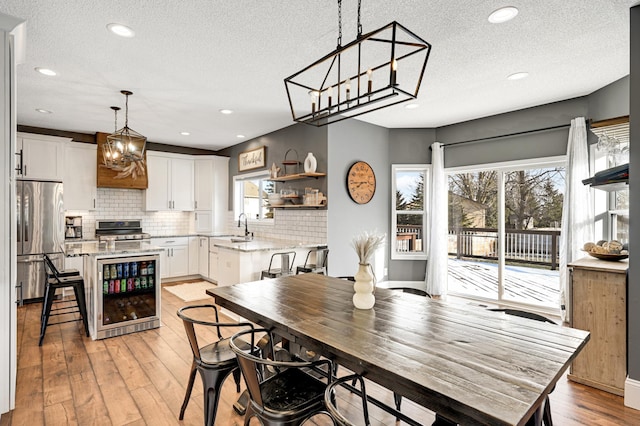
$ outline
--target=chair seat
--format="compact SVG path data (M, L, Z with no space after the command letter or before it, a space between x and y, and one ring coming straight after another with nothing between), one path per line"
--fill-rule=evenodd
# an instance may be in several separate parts
M61 277L80 276L80 272L76 269L66 269L64 270L58 271L58 277ZM53 274L48 274L49 278L53 277Z
M261 392L265 409L273 410L278 412L287 411L299 411L323 402L323 398L326 384L307 374L299 369L294 368L290 368L268 379L262 383Z
M216 366L217 367L225 367L228 365L233 365L237 364L237 358L235 354L231 349L229 344L230 338L226 338L200 348L200 355L202 363ZM238 344L242 350L250 351L250 344L243 341L237 341L236 344Z

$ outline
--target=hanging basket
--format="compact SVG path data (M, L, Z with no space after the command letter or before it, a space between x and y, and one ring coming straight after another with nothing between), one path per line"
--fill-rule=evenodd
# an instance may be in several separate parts
M286 151L283 162L282 161L284 175L299 174L299 167L300 163L297 151L294 149L290 149ZM295 160L289 158L289 153L292 152L295 154Z

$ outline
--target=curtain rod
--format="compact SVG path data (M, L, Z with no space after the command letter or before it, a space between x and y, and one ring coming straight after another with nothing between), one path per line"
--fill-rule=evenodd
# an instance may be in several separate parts
M547 131L565 128L569 128L571 124L564 124L562 125L554 126L543 128L524 131L512 133L504 135L493 136L489 137L475 139L443 144L443 149L451 146L484 141L509 137L527 134Z

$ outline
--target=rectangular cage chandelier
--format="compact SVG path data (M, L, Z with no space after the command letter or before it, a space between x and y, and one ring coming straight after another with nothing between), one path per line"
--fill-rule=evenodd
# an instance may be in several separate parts
M360 4L358 4L358 34L357 39L341 47L341 23L339 18L339 35L337 49L284 80L292 115L294 121L319 127L414 99L417 97L431 49L431 45L400 24L394 21L376 30L363 35L361 31L360 18ZM340 0L338 6L340 11Z

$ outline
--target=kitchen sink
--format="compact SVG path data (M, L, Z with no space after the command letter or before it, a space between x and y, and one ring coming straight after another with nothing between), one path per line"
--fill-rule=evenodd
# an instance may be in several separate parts
M251 239L247 239L243 237L233 237L229 240L232 242L247 242L251 241Z

